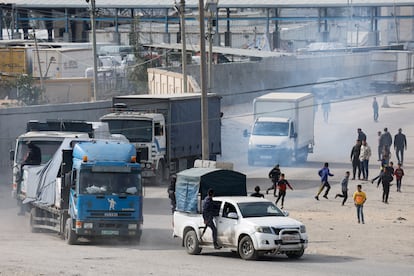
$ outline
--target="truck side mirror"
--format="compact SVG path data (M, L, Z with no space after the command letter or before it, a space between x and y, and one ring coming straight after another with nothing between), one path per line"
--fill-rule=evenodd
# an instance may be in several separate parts
M247 138L247 136L248 138L250 134L247 129L244 129L243 134L243 136Z
M291 137L292 138L297 138L297 136L298 136L296 132L292 134Z
M15 151L14 150L10 150L9 155L10 161L14 161L14 160Z

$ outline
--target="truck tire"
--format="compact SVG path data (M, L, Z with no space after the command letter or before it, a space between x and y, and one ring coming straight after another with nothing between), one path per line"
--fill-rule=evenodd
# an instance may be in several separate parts
M238 245L238 252L241 258L247 260L256 260L258 255L256 249L255 251L254 245L250 237L248 236L244 236L240 241Z
M65 239L67 243L67 244L72 245L76 244L78 239L77 235L74 230L73 232L72 226L72 222L71 224L72 219L70 218L69 217L66 221L65 232Z
M196 234L197 233L193 230L187 231L184 237L184 245L188 254L193 255L195 255L200 254L200 253L202 249L199 245L199 241Z
M35 207L33 207L30 211L30 229L32 233L36 233L40 232L40 229L35 226L36 225L35 218L37 216L37 212Z
M301 249L303 250L292 252L286 253L287 257L291 259L298 259L303 256L304 252L304 249Z

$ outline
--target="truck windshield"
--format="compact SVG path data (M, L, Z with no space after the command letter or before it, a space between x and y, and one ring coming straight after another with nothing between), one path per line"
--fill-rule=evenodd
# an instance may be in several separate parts
M80 194L88 194L111 195L129 194L136 195L141 195L142 193L141 179L139 174L135 173L126 173L100 172L83 171L80 173L79 184Z
M289 127L288 123L284 122L261 122L259 121L255 123L253 130L253 135L264 136L288 136Z
M123 134L131 142L152 142L152 121L144 120L107 120L109 128L111 134Z
M62 141L41 141L31 140L32 143L36 146L40 148L41 158L41 164L44 164L48 162L53 156L59 147L62 143ZM22 164L23 160L25 160L26 156L29 151L29 149L27 143L29 141L19 141L17 147L15 160L16 164Z
M271 202L247 202L245 203L238 203L239 208L241 213L244 218L255 217L277 216L285 216L282 211L278 208Z

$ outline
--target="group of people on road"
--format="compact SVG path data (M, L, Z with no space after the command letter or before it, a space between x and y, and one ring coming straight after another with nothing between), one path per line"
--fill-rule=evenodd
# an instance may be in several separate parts
M377 187L382 183L383 190L382 197L382 201L387 204L388 202L391 183L395 178L397 185L397 192L401 192L401 184L404 173L402 166L404 159L404 152L407 148L407 142L406 137L402 132L401 128L398 129L398 133L394 136L394 142L388 128L384 128L382 132L378 130L378 159L381 163L381 169L379 175L372 179L371 182L377 181ZM358 176L358 180L368 181L369 177L369 161L372 154L371 149L367 142L367 135L363 132L361 128L357 129L358 136L355 144L351 150L350 156L352 167L352 176L351 180L355 180ZM323 197L327 199L331 187L328 180L330 176L334 176L329 169L329 164L325 163L323 167L318 172L321 179L321 183L315 198L317 201L324 188L325 190ZM362 185L357 185L357 191L353 194L353 198L357 211L358 223L364 223L363 210L363 205L367 198L365 192L362 191ZM336 194L335 198L339 197L343 198L342 205L344 205L348 198L348 184L351 175L350 171L346 171L345 175L341 182L341 193ZM396 170L392 161L390 161L391 157L390 148L394 146L395 151L398 162ZM374 97L374 121L378 121L378 104Z

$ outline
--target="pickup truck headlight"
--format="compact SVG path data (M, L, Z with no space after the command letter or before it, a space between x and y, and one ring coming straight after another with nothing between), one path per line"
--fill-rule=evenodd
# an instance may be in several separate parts
M257 227L256 225L255 230L260 233L265 233L272 234L272 231L270 227L258 226Z
M89 223L83 223L83 228L86 229L92 229L93 227L93 223L91 222L87 222Z
M301 225L300 228L300 232L302 233L306 233L306 226L305 225Z

